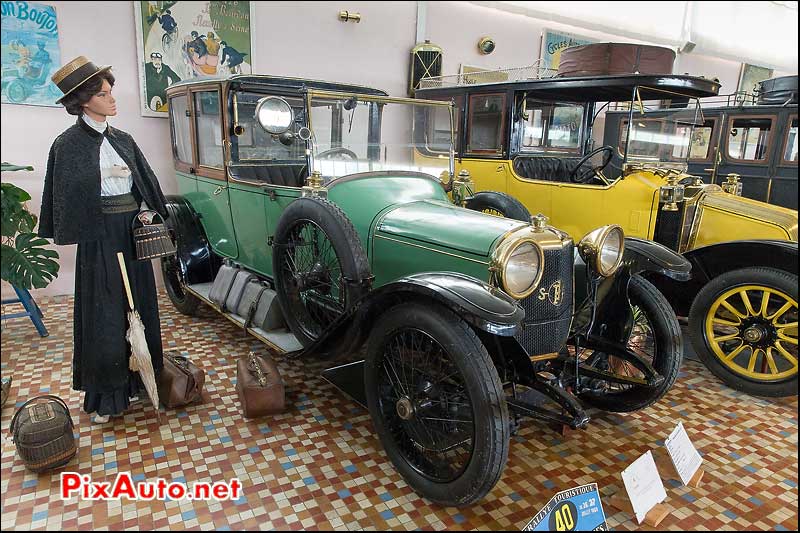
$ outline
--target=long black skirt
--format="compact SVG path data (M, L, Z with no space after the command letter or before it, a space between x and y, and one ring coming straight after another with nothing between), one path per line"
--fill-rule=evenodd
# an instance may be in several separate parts
M161 337L156 288L151 261L136 261L131 224L139 209L121 213L104 213L105 239L78 244L75 277L73 377L73 389L85 391L84 412L102 415L119 415L129 407L129 397L139 394L141 383L138 373L129 371L130 346L126 339L128 302L116 253L123 252L135 306L145 327L145 334L156 376L160 374L163 364Z

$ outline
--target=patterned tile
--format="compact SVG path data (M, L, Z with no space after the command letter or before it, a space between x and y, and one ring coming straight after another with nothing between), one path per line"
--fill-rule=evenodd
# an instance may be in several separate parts
M29 397L49 391L62 397L71 408L79 444L78 458L69 464L69 470L91 475L94 481L112 481L118 472L130 472L137 482L159 477L192 485L199 481L225 481L237 476L244 486L242 498L232 501L93 502L76 498L59 499L59 471L39 475L26 471L4 431L0 467L0 526L4 530L151 529L240 530L245 529L490 530L521 529L555 492L595 481L604 497L623 489L620 471L646 450L658 448L680 419L703 455L706 472L701 488L682 487L673 473L662 472L672 512L659 527L668 530L727 529L798 530L798 458L797 399L756 399L724 387L698 362L687 360L675 387L658 404L640 412L625 415L593 411L589 429L562 434L553 428L529 420L512 440L507 466L495 489L479 503L464 509L442 508L416 495L393 469L373 431L369 415L320 377L324 363L275 358L287 386L287 412L255 421L242 419L235 390L237 358L264 346L206 307L198 318L177 314L162 292L160 309L165 348L187 355L206 369L206 402L166 412L160 427L145 401L134 403L123 417L98 427L81 410L81 394L71 390L72 299L66 296L39 300L51 336L40 339L28 319L3 321L0 365L3 375L13 375L12 397L2 412L1 426L7 429L15 407ZM610 527L617 530L641 529L632 518L605 506ZM15 312L14 306L4 306L3 313Z

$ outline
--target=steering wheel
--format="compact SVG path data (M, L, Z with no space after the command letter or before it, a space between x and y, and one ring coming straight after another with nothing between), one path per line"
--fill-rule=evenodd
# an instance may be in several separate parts
M583 156L570 173L569 178L572 183L577 183L581 184L588 183L596 174L604 169L609 163L613 156L614 148L610 146L605 145L590 152ZM582 168L592 157L601 152L605 152L601 164L592 167Z
M356 153L349 149L344 147L336 147L323 151L316 155L316 158L320 158L323 159L327 158L331 158L336 155L344 155L353 160L359 159Z

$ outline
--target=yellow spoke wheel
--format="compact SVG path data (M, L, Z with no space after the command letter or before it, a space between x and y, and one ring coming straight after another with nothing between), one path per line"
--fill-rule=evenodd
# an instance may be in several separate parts
M690 310L689 327L695 350L711 371L732 387L755 395L786 396L797 394L798 360L798 311L797 276L780 270L764 268L748 268L730 272L713 279L698 294Z

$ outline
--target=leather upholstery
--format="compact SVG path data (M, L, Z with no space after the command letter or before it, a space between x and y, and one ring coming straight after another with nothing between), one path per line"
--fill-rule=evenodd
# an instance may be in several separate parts
M268 184L297 187L303 187L307 174L306 164L276 164L274 165L242 166L230 166L231 173L234 177L245 180L254 181L258 181Z
M515 172L521 176L530 179L559 182L569 182L569 175L581 159L576 157L531 156L519 156L514 159L513 166Z

